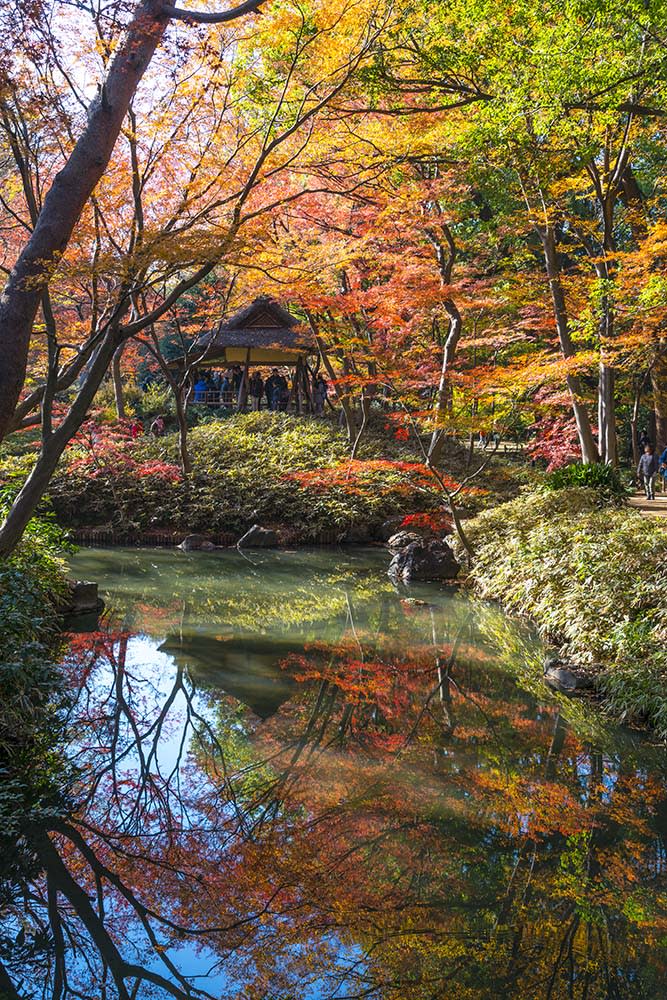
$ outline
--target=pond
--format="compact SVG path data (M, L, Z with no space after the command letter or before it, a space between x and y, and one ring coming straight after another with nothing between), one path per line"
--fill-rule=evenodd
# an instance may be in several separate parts
M74 635L62 667L67 683L66 736L58 750L65 801L25 836L35 867L4 902L0 996L61 998L236 997L246 1000L396 1000L664 998L667 979L667 756L638 735L603 724L597 707L553 695L539 680L540 646L528 631L463 592L435 585L396 589L386 577L387 553L376 550L188 554L164 550L83 550L72 561L73 576L98 580L107 605L98 633Z

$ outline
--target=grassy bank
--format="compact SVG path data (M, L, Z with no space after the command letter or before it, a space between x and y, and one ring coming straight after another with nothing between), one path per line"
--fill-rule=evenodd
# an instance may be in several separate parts
M285 540L306 542L327 531L358 541L370 536L384 520L394 515L432 509L441 503L437 484L426 480L423 469L409 450L390 438L368 435L356 462L349 462L349 445L342 430L328 421L291 417L283 414L263 413L236 416L195 427L188 436L193 472L185 479L179 472L176 434L162 438L114 439L112 430L73 444L49 489L60 524L77 527L128 527L143 530L165 529L189 532L243 532L254 522L284 530Z
M62 537L49 521L32 521L14 557L0 565L0 855L0 894L5 898L37 873L39 864L24 835L35 826L42 827L67 810L66 791L72 775L63 754L65 708L61 677L56 662L60 639L60 621L58 605L66 590L65 565L61 557ZM11 945L5 957L12 958Z
M584 671L594 673L608 709L618 718L648 722L662 738L667 736L667 529L618 504L602 503L599 492L586 488L568 488L559 490L531 492L476 517L466 525L476 553L470 575L482 597L499 600L508 611L531 618L547 641L559 646L562 656Z
M334 419L295 418L287 414L263 412L221 417L193 426L187 439L193 470L185 477L179 467L178 437L174 431L158 439L146 436L133 437L129 423L90 421L68 448L49 486L49 498L60 524L68 528L111 529L123 532L242 533L255 522L278 529L285 544L307 543L325 536L359 542L378 537L378 527L390 517L442 510L442 489L424 467L423 456L414 441L399 440L383 416L370 422L355 461L350 461L350 446L344 431ZM529 471L495 457L468 488L457 496L458 505L470 512L512 496ZM27 477L37 454L32 432L11 435L0 447L0 486L8 496L16 494ZM471 457L457 441L450 440L442 464L448 485L453 488L478 467L480 456Z

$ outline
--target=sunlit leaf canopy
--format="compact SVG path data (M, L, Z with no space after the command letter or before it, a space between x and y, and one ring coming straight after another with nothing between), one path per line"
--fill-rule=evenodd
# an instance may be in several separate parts
M48 285L34 329L25 388L13 427L42 423L36 475L57 490L70 478L82 499L129 518L114 489L121 478L164 515L216 474L237 528L261 505L248 499L254 449L279 433L261 488L284 516L308 509L309 529L349 527L359 513L383 514L388 495L428 492L428 512L458 486L443 462L443 441L495 431L539 434L534 453L552 461L617 462L615 407L640 399L642 382L652 378L659 401L665 325L664 133L666 56L664 3L454 3L266 0L259 12L224 25L172 20L139 86L108 164L68 238L48 262ZM129 555L99 632L73 640L63 679L32 652L25 662L34 690L19 687L17 743L2 739L3 932L0 938L0 993L63 1000L96 996L136 1000L149 996L405 1000L512 995L539 1000L661 997L665 975L665 758L633 736L598 724L586 701L567 704L545 691L540 648L493 610L436 590L406 592L341 557L278 555ZM130 427L91 412L113 357L134 377L141 347L132 338L179 323L193 337L259 294L278 295L309 327L347 425L348 442L314 421L309 453L302 428L259 415L193 432L199 465L178 468L175 441L129 443ZM130 4L35 3L9 3L0 14L0 265L9 271L40 217L45 195L106 95L100 84L135 10ZM419 442L419 455L371 455L357 448L370 411L382 414L385 443ZM204 527L219 528L223 517L202 503ZM51 477L68 442L59 482ZM606 608L589 601L589 622ZM17 480L33 465L23 455Z
M274 294L313 322L347 379L341 390L353 401L389 393L414 411L422 427L459 433L483 429L489 418L512 430L551 419L564 426L573 399L591 410L599 363L618 373L625 396L634 373L660 357L664 301L659 285L666 66L661 31L663 4L554 3L542 9L525 2L499 8L487 3L270 3L257 15L220 26L173 21L140 86L113 157L63 256L55 263L51 290L61 364L75 363L115 315L130 329L200 266L211 274L196 307L173 305L194 335L258 293ZM24 10L25 43L6 50L5 136L30 137L23 154L36 207L85 122L86 106L120 38L129 9L114 3L92 10L53 3ZM31 223L24 178L9 150L3 177L5 264L9 267ZM38 319L21 419L34 405L46 372L45 325ZM438 380L455 310L460 322L443 389L430 409L419 402ZM563 302L554 327L553 281L545 274L542 239L554 242Z

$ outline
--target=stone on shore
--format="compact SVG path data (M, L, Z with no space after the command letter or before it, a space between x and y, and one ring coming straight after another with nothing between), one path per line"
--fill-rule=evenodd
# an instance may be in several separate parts
M387 540L386 544L389 549L395 552L414 542L422 542L422 536L415 532L403 530L394 534Z
M555 690L565 693L579 692L593 687L593 681L591 677L581 672L577 672L556 656L548 656L544 662L544 678L546 683Z
M66 609L67 613L74 614L96 613L100 610L102 603L98 593L98 583L89 581L69 581L69 598Z
M185 537L178 547L184 551L212 551L217 547L206 536L199 534L192 534Z

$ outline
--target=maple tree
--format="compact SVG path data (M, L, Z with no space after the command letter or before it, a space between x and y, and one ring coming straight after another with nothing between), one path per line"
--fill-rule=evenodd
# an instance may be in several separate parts
M631 366L644 365L651 371L660 408L661 340L629 305L630 261L647 255L651 200L646 191L655 183L664 94L665 54L650 26L660 17L660 5L607 10L577 5L545 15L526 4L498 13L485 4L459 3L440 13L418 8L408 27L392 25L379 41L381 53L355 106L360 115L352 157L361 182L355 200L306 202L295 207L288 220L292 237L300 242L303 275L298 288L344 411L352 444L358 440L374 407L384 403L388 389L422 412L421 399L431 403L431 456L437 460L449 428L460 437L465 409L475 428L514 422L517 407L526 407L526 391L567 388L583 461L618 462L616 412ZM326 250L312 240L313 225L319 229ZM570 37L577 59L560 42ZM664 316L655 303L655 330ZM497 408L502 397L510 404L504 413Z
M125 31L121 35L121 44L117 46L118 26L114 24L116 39L101 37L100 41L109 55L114 52L99 86L99 94L87 108L87 123L61 169L54 175L52 184L41 205L33 192L25 191L31 214L30 237L10 271L0 305L0 345L3 361L1 381L0 436L6 432L24 382L31 333L36 314L52 276L52 270L67 247L87 202L104 173L140 82L160 43L171 19L220 23L234 20L256 10L262 0L247 0L238 7L218 14L192 12L164 4L161 0L144 0L135 6ZM36 3L27 13L32 33L48 32L48 12ZM30 165L23 151L19 151L18 165L25 188L30 186ZM56 41L48 38L47 48ZM48 316L49 305L43 304Z
M660 445L664 434L664 308L654 271L661 255L659 157L665 69L664 52L652 28L660 19L660 3L604 10L578 3L543 16L525 3L492 16L487 2L459 2L435 15L421 4L406 19L400 3L371 10L357 3L335 11L322 2L311 22L303 11L266 8L258 20L169 28L181 47L177 65L165 22L182 15L166 7L149 42L156 49L141 87L127 104L93 194L84 198L62 258L41 254L49 289L32 342L27 389L7 423L15 429L41 421L46 453L9 526L0 531L0 548L10 551L65 442L75 433L110 365L121 411L120 365L126 339L151 334L168 315L179 323L178 299L207 276L241 275L234 298L280 286L313 329L323 365L346 422L353 460L379 410L399 434L429 434L428 459L436 468L451 442L525 426L547 397L567 390L583 461L618 462L618 405L651 386ZM126 44L116 46L123 20L114 12L85 27L77 53L64 57L59 36L40 33L40 5L34 5L25 63L8 64L1 127L11 166L2 192L9 273L24 235L39 229L44 194L77 134L87 136L98 118L80 133L79 113L87 94L72 67L110 75L141 27L130 20ZM70 419L52 427L50 400L86 376ZM183 468L188 466L183 405L185 382L177 390ZM547 438L564 455L556 422ZM221 17L193 14L192 21L216 22ZM25 308L36 309L38 280ZM25 351L23 334L11 349ZM570 38L576 57L559 42Z
M51 279L58 278L57 292L51 291L45 318L46 355L35 367L43 373L29 389L12 417L15 428L39 420L43 445L34 469L0 529L0 551L9 552L16 544L63 451L83 421L118 348L165 317L183 293L197 285L221 263L233 268L258 266L265 233L280 205L304 197L301 160L327 116L327 107L346 87L369 55L384 18L370 9L360 21L357 4L343 9L322 9L319 23L308 24L299 8L276 12L279 35L266 17L249 36L219 29L221 51L212 49L208 32L185 49L189 69L172 81L150 105L137 102L129 109L121 147L116 147L112 173L99 185ZM29 228L37 223L28 212L40 175L36 169L26 172L11 209ZM66 119L46 123L48 139L57 146L73 126L72 110L57 89L72 83L65 72L53 97ZM52 408L56 396L79 382L66 416L54 422ZM334 32L339 43L332 60L329 42ZM268 49L258 63L254 54L264 41ZM13 135L24 158L31 151L20 146L20 129ZM232 71L232 51L239 71ZM151 72L161 72L156 61Z

